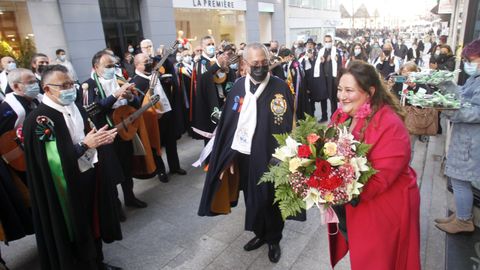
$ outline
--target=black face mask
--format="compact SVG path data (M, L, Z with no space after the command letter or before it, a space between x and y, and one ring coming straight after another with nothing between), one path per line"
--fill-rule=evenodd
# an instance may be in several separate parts
M37 68L37 73L41 75L47 66L48 65L39 65Z
M269 66L267 65L263 65L265 66L251 67L250 68L250 75L254 80L258 82L262 82L266 77L269 71Z
M272 54L273 53L277 53L278 51L278 49L271 49Z
M391 52L390 50L383 50L383 53L387 56L389 56Z
M152 72L153 68L153 63L149 62L145 64L144 63L145 70L144 68L144 72L150 74Z

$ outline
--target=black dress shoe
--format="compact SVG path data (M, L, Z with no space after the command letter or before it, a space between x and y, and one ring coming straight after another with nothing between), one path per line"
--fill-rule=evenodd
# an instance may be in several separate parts
M263 245L264 243L265 245L265 240L257 237L255 237L249 241L244 247L244 250L247 251L251 251L257 249Z
M123 268L110 265L109 264L103 263L103 270L122 270Z
M171 172L172 174L185 175L187 174L186 170L185 170L181 168L178 169Z
M148 204L136 198L132 198L134 199L125 200L125 205L129 207L140 208L146 208Z
M269 250L268 255L269 259L272 263L276 263L280 260L281 254L281 250L279 244L268 244Z
M328 118L324 117L326 118L322 117L319 122L321 123L322 122L327 122L328 120Z
M159 173L161 174L158 174L158 178L160 181L161 182L166 183L170 182L169 181L167 174L163 173Z

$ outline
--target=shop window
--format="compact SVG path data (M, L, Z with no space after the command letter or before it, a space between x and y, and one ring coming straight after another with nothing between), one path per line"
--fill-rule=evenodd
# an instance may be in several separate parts
M123 53L127 51L128 44L132 44L134 46L138 45L143 37L143 33L140 16L139 4L139 0L99 0L100 8L106 43L108 48L110 48L117 55L123 57Z
M175 8L174 14L175 18L176 32L180 31L180 30L184 32L184 38L190 39L193 47L200 45L200 41L203 36L210 34L214 37L217 44L219 44L223 40L237 44L246 41L245 15L245 11L229 10L197 9L179 8Z
M28 68L31 55L34 53L35 49L33 32L29 14L27 8L26 1L16 0L18 1L0 1L0 56L9 55L16 59L19 66Z

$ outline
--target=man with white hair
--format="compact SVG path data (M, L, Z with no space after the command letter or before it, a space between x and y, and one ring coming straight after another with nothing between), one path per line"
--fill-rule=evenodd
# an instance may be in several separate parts
M39 105L38 97L40 89L33 72L27 69L19 68L10 71L8 75L9 84L13 92L6 94L4 102L0 104L0 135L2 158L0 158L0 177L3 179L0 184L0 226L0 230L5 233L0 235L0 241L10 242L22 238L27 235L34 233L32 219L29 206L24 199L29 200L25 169L17 165L20 163L25 163L25 159L22 148L18 145L9 143L22 136L20 135L25 118Z
M145 39L140 42L141 51L151 57L155 57L154 52L153 42L149 39Z
M285 82L269 73L269 53L266 47L259 43L253 43L246 46L244 54L247 76L237 80L227 98L216 133L198 214L202 216L211 216L231 213L231 205L236 205L240 189L243 190L246 207L245 229L255 233L255 237L244 246L245 251L255 250L267 243L269 248L268 255L270 261L274 263L278 262L281 256L280 244L284 223L277 203L274 204L274 187L272 183L258 183L263 174L268 170L268 166L277 143L272 135L287 133L291 131L293 123L293 96Z
M9 56L5 56L0 59L0 63L2 70L0 74L0 102L5 98L5 94L6 94L12 91L10 87L9 86L7 77L8 73L16 68L16 64L15 60L11 57Z

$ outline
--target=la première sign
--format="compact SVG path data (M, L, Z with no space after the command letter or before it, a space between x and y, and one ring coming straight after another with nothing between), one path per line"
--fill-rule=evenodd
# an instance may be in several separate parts
M246 0L173 0L173 8L184 8L205 9L212 9L235 10L246 10Z

